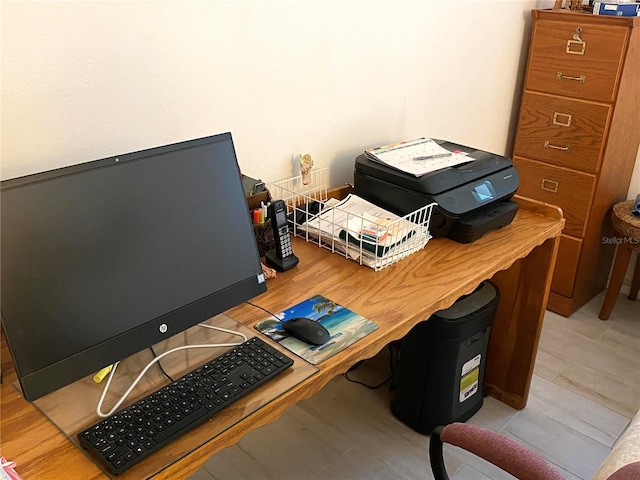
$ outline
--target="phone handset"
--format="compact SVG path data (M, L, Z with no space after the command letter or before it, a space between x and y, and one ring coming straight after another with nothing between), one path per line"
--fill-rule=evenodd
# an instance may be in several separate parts
M288 270L298 264L298 258L293 254L288 223L286 215L286 207L283 200L273 200L269 206L268 213L273 230L274 236L275 249L270 250L265 253L265 258L267 265L280 271Z

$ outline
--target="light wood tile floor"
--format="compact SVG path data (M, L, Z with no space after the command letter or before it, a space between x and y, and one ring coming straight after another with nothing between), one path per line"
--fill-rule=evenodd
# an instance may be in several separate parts
M621 293L609 321L600 321L597 316L604 297L604 292L571 317L565 318L547 311L543 328L528 405L520 412L487 396L482 408L469 422L506 434L538 452L555 465L569 480L590 479L640 405L640 301L631 302ZM338 376L315 396L294 406L275 422L250 433L237 444L216 454L190 480L276 480L431 479L428 455L428 437L416 433L395 418L389 408L391 394L386 386L373 391ZM512 478L494 467L458 449L446 447L445 457L451 477L456 480L476 480ZM389 374L386 350L349 375L375 385Z

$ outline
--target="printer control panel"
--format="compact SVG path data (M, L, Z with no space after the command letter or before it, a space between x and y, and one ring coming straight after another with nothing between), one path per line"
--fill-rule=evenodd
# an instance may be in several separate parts
M495 172L476 181L467 183L460 186L433 196L434 201L438 203L441 208L454 215L461 215L467 213L483 206L488 203L512 196L519 184L519 178L516 170L512 165L508 168Z

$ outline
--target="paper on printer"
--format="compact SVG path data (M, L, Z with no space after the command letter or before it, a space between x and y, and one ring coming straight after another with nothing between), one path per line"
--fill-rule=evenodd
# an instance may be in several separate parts
M473 159L463 152L452 152L444 148L432 139L423 137L412 141L400 142L371 149L365 150L365 155L370 159L407 173L417 176L421 176L434 171L472 161Z

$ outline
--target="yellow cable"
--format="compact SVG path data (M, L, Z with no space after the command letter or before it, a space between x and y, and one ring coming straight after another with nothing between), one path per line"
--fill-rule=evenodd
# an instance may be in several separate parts
M105 377L107 376L112 369L114 365L110 365L102 369L94 375L93 380L96 383L100 384Z

